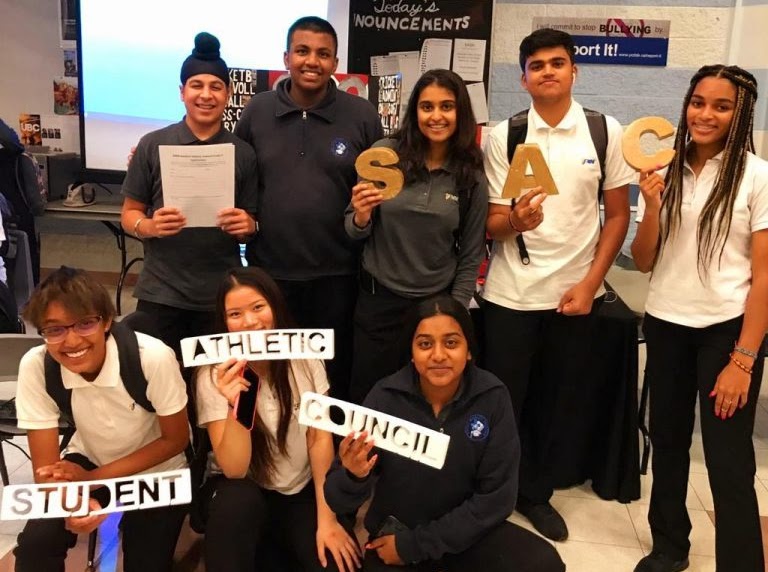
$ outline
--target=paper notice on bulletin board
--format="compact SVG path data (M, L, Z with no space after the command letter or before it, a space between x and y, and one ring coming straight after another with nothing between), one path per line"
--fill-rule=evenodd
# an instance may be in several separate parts
M421 58L419 67L423 71L434 67L451 68L453 42L462 39L485 42L483 55L482 76L470 75L472 81L482 81L489 85L490 42L493 25L493 0L431 0L423 2L403 2L399 0L377 0L376 2L368 1L350 2L349 19L348 68L350 72L369 74L372 56L384 56L401 51L418 51L423 55L441 56L439 65L433 65L435 60ZM432 39L446 40L452 44L447 50L447 57L443 57L445 52L433 49L437 45L428 45L425 55L425 44L433 44Z

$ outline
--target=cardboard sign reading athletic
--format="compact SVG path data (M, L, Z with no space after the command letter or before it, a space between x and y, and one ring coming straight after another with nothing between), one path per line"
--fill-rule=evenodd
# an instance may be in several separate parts
M93 481L14 485L4 486L2 493L2 503L0 507L0 520L19 520L94 515L139 510L191 503L191 485L189 468L178 470ZM109 502L100 509L89 512L90 489L97 486L104 487L109 493Z
M635 120L625 129L622 139L622 152L627 163L638 171L645 171L667 166L672 160L675 154L674 149L663 149L652 155L646 155L641 148L641 137L647 133L653 133L660 141L674 135L675 128L668 120L662 117L649 116Z
M182 359L185 367L189 367L222 363L232 357L239 359L256 360L301 359L332 359L334 355L334 331L330 329L283 329L234 332L187 338L181 340Z
M540 149L537 144L518 144L515 150L504 186L502 194L502 198L509 198L518 199L523 193L523 189L530 189L534 187L541 186L548 195L555 195L559 194L553 178ZM532 175L527 175L527 168L530 163Z
M312 392L304 392L302 396L299 414L299 423L346 437L349 433L367 431L377 447L438 469L443 467L451 436L418 425L402 419L364 407Z
M372 181L381 192L385 201L394 198L402 189L404 182L404 176L401 170L393 165L399 164L399 157L395 151L386 147L375 147L362 152L358 157L355 163L355 167L359 177L363 180Z

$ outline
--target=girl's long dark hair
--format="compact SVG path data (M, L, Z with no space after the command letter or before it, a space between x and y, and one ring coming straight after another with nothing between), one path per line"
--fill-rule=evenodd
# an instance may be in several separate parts
M428 86L435 85L450 91L456 99L456 130L449 142L448 156L455 166L457 171L456 178L457 188L472 189L477 181L478 173L483 171L482 154L476 140L476 130L477 126L466 87L460 76L450 70L440 69L426 71L417 81L409 98L404 119L399 130L392 137L398 141L397 152L400 158L400 166L409 182L426 175L426 163L430 142L418 128L418 102L422 91Z
M269 381L277 396L280 408L276 443L269 433L260 417L256 415L256 422L251 433L252 453L250 467L250 476L259 484L269 483L275 470L274 456L277 452L287 456L286 441L292 410L292 389L288 370L293 366L289 360L271 360L269 364ZM263 296L271 308L275 329L290 328L294 327L285 299L276 283L266 272L256 267L244 267L229 270L219 288L216 301L215 332L227 332L225 297L234 288L242 286L253 288Z
M667 240L676 234L681 224L681 212L683 188L683 173L689 136L687 122L687 111L695 88L702 79L708 77L725 78L736 87L736 102L722 157L721 165L712 189L699 217L697 232L698 255L697 260L699 277L707 276L709 268L717 250L719 264L730 228L734 204L744 172L748 152L754 153L753 130L754 107L757 96L757 81L753 75L737 66L709 65L700 68L692 78L684 101L674 146L676 153L667 173L662 202L662 213L660 227L660 247L657 259Z

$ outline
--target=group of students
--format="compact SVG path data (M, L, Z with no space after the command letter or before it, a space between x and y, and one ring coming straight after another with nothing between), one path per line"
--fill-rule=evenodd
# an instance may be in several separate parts
M464 82L450 70L428 70L414 86L400 129L386 140L371 104L338 91L329 77L336 67L336 33L324 19L300 18L289 30L285 61L291 78L250 101L232 136L220 126L230 80L215 37L201 33L181 72L184 121L143 137L127 170L122 226L145 241L145 263L136 290L139 310L153 317L159 337L178 352L179 338L209 333L293 327L332 327L336 334L336 358L327 364L299 360L229 361L193 372L197 422L207 430L212 447L211 474L205 485L206 563L210 570L456 570L564 570L553 545L505 520L516 509L551 540L566 540L568 526L551 505L553 448L570 423L555 408L566 380L584 377L604 278L623 241L629 224L628 186L636 175L623 161L619 122L605 116L605 157L595 146L587 114L570 93L578 72L572 37L548 28L526 36L520 47L521 82L533 100L524 118L525 142L539 144L560 194L546 197L539 187L513 201L502 196L510 160L511 121L495 126L483 154L475 141L476 126ZM649 516L655 549L638 563L635 572L672 572L687 569L690 525L684 504L695 403L699 394L706 461L715 500L718 570L751 571L764 567L754 483L755 463L751 439L768 325L768 164L754 155L752 128L757 87L754 76L736 66L701 67L686 93L671 166L640 173L641 206L633 252L639 270L652 272L644 326L647 342L654 480ZM186 392L172 351L148 336L137 335L154 414L138 408L118 381L113 309L100 286L84 273L61 269L42 282L24 312L47 342L21 362L17 403L20 425L28 430L36 480L81 480L131 474L182 462L187 439ZM366 434L344 438L336 452L330 434L298 425L298 404L304 391L332 394L451 435L445 466L439 471L376 448ZM233 143L236 155L236 206L219 213L219 228L185 228L184 213L163 204L158 145ZM126 514L123 532L126 569L168 570L181 521L176 508ZM18 570L60 570L73 533L91 530L98 517L29 522L16 549ZM406 184L396 197L386 201L376 184L357 180L353 160L371 145L396 149ZM45 392L45 351L60 365L79 432L61 461L57 449L58 406ZM494 243L481 301L484 347L476 347L468 308L488 231ZM255 428L247 430L230 414L237 395L248 387L246 366L261 378ZM373 493L364 522L370 537L362 552L352 530L356 510ZM239 245L244 242L250 267L238 267ZM148 557L143 543L163 544Z

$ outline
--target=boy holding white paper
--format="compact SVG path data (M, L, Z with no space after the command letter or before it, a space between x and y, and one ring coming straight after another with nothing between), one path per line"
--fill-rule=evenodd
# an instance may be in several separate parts
M130 162L122 190L124 197L121 219L123 230L144 241L144 265L134 292L138 300L137 309L156 318L154 332L179 355L179 339L211 333L216 287L226 269L241 265L240 245L256 232L257 185L256 156L250 146L224 128L222 118L230 91L230 80L227 65L220 56L218 39L202 31L195 39L195 48L182 65L180 94L186 110L184 120L143 136ZM207 145L234 145L234 205L217 211L216 226L189 226L185 213L175 204L165 204L161 172L160 147L188 145L193 152ZM182 167L170 164L166 161L163 168L176 171ZM220 195L221 189L211 187L209 195ZM184 157L177 157L183 164Z

